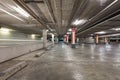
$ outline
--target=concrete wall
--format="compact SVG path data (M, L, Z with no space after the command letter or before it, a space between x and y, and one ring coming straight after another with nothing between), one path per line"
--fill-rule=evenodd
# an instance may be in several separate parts
M85 38L80 38L80 43L85 43L94 44L95 43L95 39L92 37L89 37Z
M95 43L95 41L93 37L90 37L86 38L86 43Z
M5 61L19 56L30 52L33 51L43 48L43 43L41 39L40 40L40 36L36 36L38 35L32 37L31 34L25 34L15 30L9 29L9 31L8 31L4 29L4 30L0 28L0 63ZM47 46L51 45L51 42L49 42L48 41Z
M103 37L99 38L99 43L105 43L105 38L104 37L102 38Z
M41 35L36 35L34 39L32 36L32 34L25 34L18 31L9 29L7 28L9 31L8 32L0 30L0 39L22 39L27 40L25 39L29 40L27 39L32 40L37 40L41 38L39 36Z
M5 61L16 57L30 52L33 51L43 48L43 43L40 43L36 42L38 43L24 44L12 46L0 46L0 63ZM51 45L51 43L48 43L47 46Z

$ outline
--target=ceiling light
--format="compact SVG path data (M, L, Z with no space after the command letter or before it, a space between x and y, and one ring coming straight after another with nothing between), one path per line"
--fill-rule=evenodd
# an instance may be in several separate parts
M112 28L112 30L119 31L120 29L120 28Z
M108 1L106 0L97 0L100 4L102 6Z
M10 15L11 16L12 16L21 21L24 21L22 19L16 16L5 10L4 9L0 8L0 10Z
M104 10L107 9L113 5L117 2L119 1L117 0L113 0L113 2L107 6Z
M67 30L71 32L73 30L71 28Z
M96 34L105 34L107 32L103 31L99 31L101 32L96 32Z
M19 7L10 6L20 14L26 17L27 17L31 16L24 10L20 7L18 6Z
M90 34L92 36L95 34Z
M76 25L80 25L84 24L87 20L83 19L79 20L77 20L72 24Z
M46 31L48 32L50 30L47 29Z
M67 32L66 34L71 34L71 32Z
M0 28L1 31L8 32L10 30L7 28Z
M32 34L31 37L33 39L35 39L35 34Z
M10 29L6 28L0 28L0 33L4 35L8 35L10 33Z

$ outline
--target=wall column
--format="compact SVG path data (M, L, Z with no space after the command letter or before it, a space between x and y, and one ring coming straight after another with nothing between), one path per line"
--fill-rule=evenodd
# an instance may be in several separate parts
M43 48L46 48L47 46L47 30L45 28L43 31Z
M69 41L69 35L66 35L66 42L68 45Z
M76 40L77 45L78 44L79 44L80 41L78 37Z
M54 34L51 34L52 38L52 42L54 45Z
M66 35L64 35L64 43L66 43Z
M72 48L76 48L76 28L74 26L72 29L72 40L71 38L72 42L71 40L71 46Z
M106 45L108 42L108 40L105 36L104 41Z
M99 42L99 37L100 36L96 35L95 40L96 44L100 43Z

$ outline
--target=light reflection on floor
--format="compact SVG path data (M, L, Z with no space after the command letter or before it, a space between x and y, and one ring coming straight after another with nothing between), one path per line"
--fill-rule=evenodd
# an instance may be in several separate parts
M120 52L120 45L115 45L109 44L103 45L86 44L78 45L76 49L72 49L69 45L62 44L58 44L51 50L46 53L42 56L37 59L39 60L34 61L24 70L15 75L8 80L12 80L50 80L120 80Z

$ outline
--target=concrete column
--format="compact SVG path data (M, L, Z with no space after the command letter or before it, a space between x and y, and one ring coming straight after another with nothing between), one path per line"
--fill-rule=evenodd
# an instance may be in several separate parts
M64 35L64 41L67 45L68 41L68 35Z
M58 43L58 37L55 38L56 43Z
M54 36L54 41L55 39L54 44L56 44L58 43L58 37L56 36Z
M52 42L54 45L54 34L51 34L52 38Z
M66 35L64 35L64 43L66 43Z
M72 37L71 41L72 39L71 43L71 47L74 48L76 47L76 28L74 26L72 29Z
M78 44L80 42L78 37L76 41Z
M99 42L99 37L100 36L96 35L95 40L96 44L100 43Z
M108 42L108 40L105 36L104 41L106 45Z
M43 48L46 48L47 46L47 30L45 28L43 31Z
M66 42L68 45L69 41L69 35L66 35Z

